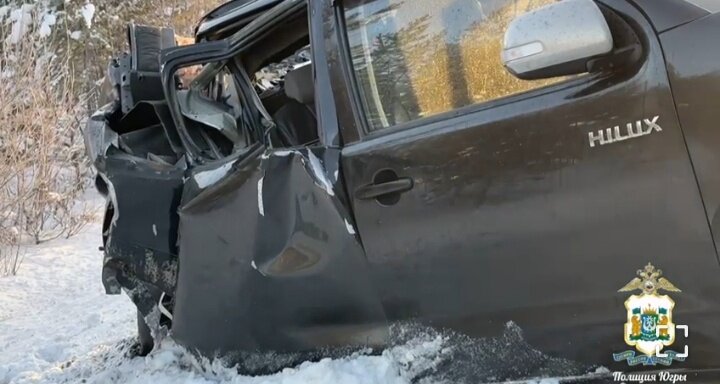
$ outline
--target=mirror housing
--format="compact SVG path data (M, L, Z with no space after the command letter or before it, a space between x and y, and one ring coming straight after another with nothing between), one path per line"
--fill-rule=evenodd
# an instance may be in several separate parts
M612 52L614 43L610 29L604 15L593 0L562 0L519 16L511 22L505 34L502 55L502 61L507 70L520 79L531 80L570 75L588 72L588 62L594 59Z

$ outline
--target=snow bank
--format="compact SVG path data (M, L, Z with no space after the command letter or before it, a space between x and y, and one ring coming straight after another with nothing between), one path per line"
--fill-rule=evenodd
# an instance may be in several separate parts
M100 346L90 353L65 367L48 370L32 377L27 376L17 383L34 382L71 383L83 380L87 383L168 384L176 383L209 384L225 383L230 384L301 384L305 383L350 384L409 384L411 379L406 371L402 371L397 359L412 356L421 360L423 353L422 349L413 350L398 348L388 351L380 356L354 355L341 359L325 359L318 362L306 362L295 368L289 368L272 375L255 377L238 375L235 369L222 367L219 363L200 363L183 349L170 341L166 341L162 347L144 358L126 358L128 343L117 346ZM431 342L415 348L428 348L427 353L436 353L435 349L439 344Z

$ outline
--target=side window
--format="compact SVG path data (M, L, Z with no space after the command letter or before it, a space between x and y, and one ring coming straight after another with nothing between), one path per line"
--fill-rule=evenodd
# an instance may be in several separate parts
M345 0L344 7L348 38L353 65L370 130L376 130L431 116L474 104L542 87L560 80L525 81L517 79L507 72L501 62L502 41L507 26L516 16L557 0Z

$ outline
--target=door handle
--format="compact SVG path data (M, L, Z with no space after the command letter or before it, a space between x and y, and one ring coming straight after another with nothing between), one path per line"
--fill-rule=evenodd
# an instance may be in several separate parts
M394 194L400 194L408 191L412 189L414 185L413 179L406 177L390 181L379 183L371 184L363 186L356 190L356 199L365 200L377 199L384 196Z

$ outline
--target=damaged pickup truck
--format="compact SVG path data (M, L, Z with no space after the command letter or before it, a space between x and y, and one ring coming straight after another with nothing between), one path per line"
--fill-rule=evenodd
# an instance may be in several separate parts
M391 338L391 324L409 321L474 337L498 336L510 320L520 327L529 345L549 356L627 371L662 364L693 371L720 368L720 266L716 242L720 233L720 115L715 96L720 88L720 3L698 0L235 0L201 19L194 45L176 47L171 29L130 26L130 53L112 61L108 76L116 98L92 116L85 130L87 150L97 170L97 189L108 199L103 229L103 282L110 295L126 291L136 305L142 346L146 353L161 330L169 330L177 342L203 355L240 358L244 352L297 352L347 347L384 348ZM651 303L635 311L633 297Z

